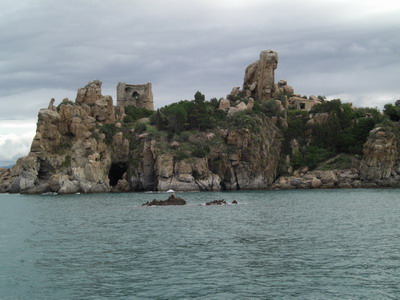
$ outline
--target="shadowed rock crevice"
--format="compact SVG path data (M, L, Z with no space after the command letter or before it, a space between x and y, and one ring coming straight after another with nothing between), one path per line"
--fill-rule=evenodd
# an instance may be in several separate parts
M40 167L38 171L38 179L48 179L53 175L54 169L50 163L49 163L45 160L40 160Z
M126 163L119 163L115 164L112 164L108 175L110 182L110 186L113 186L117 185L118 181L122 179L127 170L127 166Z

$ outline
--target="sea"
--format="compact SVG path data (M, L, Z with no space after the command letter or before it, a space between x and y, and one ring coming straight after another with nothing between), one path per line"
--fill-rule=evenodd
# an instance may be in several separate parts
M154 199L163 200L169 198L167 193L139 193L60 195L20 195L0 194L0 299L313 299L400 299L400 189L343 189L339 190L297 190L176 193L188 202L186 206L142 207L143 203ZM221 206L205 206L206 202L223 199L229 204ZM235 199L239 204L230 204Z

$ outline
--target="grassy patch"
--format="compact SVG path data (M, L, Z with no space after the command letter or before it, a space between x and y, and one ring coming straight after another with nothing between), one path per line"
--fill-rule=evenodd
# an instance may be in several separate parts
M340 154L320 164L317 168L317 170L326 171L331 170L346 169L350 169L352 166L352 161L354 157L354 155L348 154Z

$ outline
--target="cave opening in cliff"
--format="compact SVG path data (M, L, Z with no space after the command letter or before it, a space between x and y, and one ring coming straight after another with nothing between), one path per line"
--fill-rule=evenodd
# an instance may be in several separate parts
M40 159L39 161L40 163L40 167L38 171L38 178L41 179L48 179L53 175L54 169L50 163L48 161Z
M110 185L113 186L117 185L118 181L123 178L124 173L126 173L127 169L127 165L124 163L115 163L117 164L112 164L108 175L110 181Z

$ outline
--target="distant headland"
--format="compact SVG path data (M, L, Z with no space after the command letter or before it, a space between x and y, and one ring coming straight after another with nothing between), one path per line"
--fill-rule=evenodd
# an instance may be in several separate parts
M385 187L400 187L400 101L386 105L383 113L375 108L356 108L350 103L343 103L338 99L328 100L323 96L301 96L284 80L275 81L275 70L278 64L278 54L270 49L260 52L259 59L246 68L242 87L236 87L224 98L205 100L205 96L198 90L194 95L194 99L177 102L154 111L152 83L139 84L118 83L116 105L111 96L103 96L101 92L102 81L96 80L79 89L74 102L66 98L57 105L52 98L48 107L39 111L36 132L28 155L18 160L14 167L0 170L0 192L35 194L52 192L60 194L143 191L205 191L251 189L295 189Z

